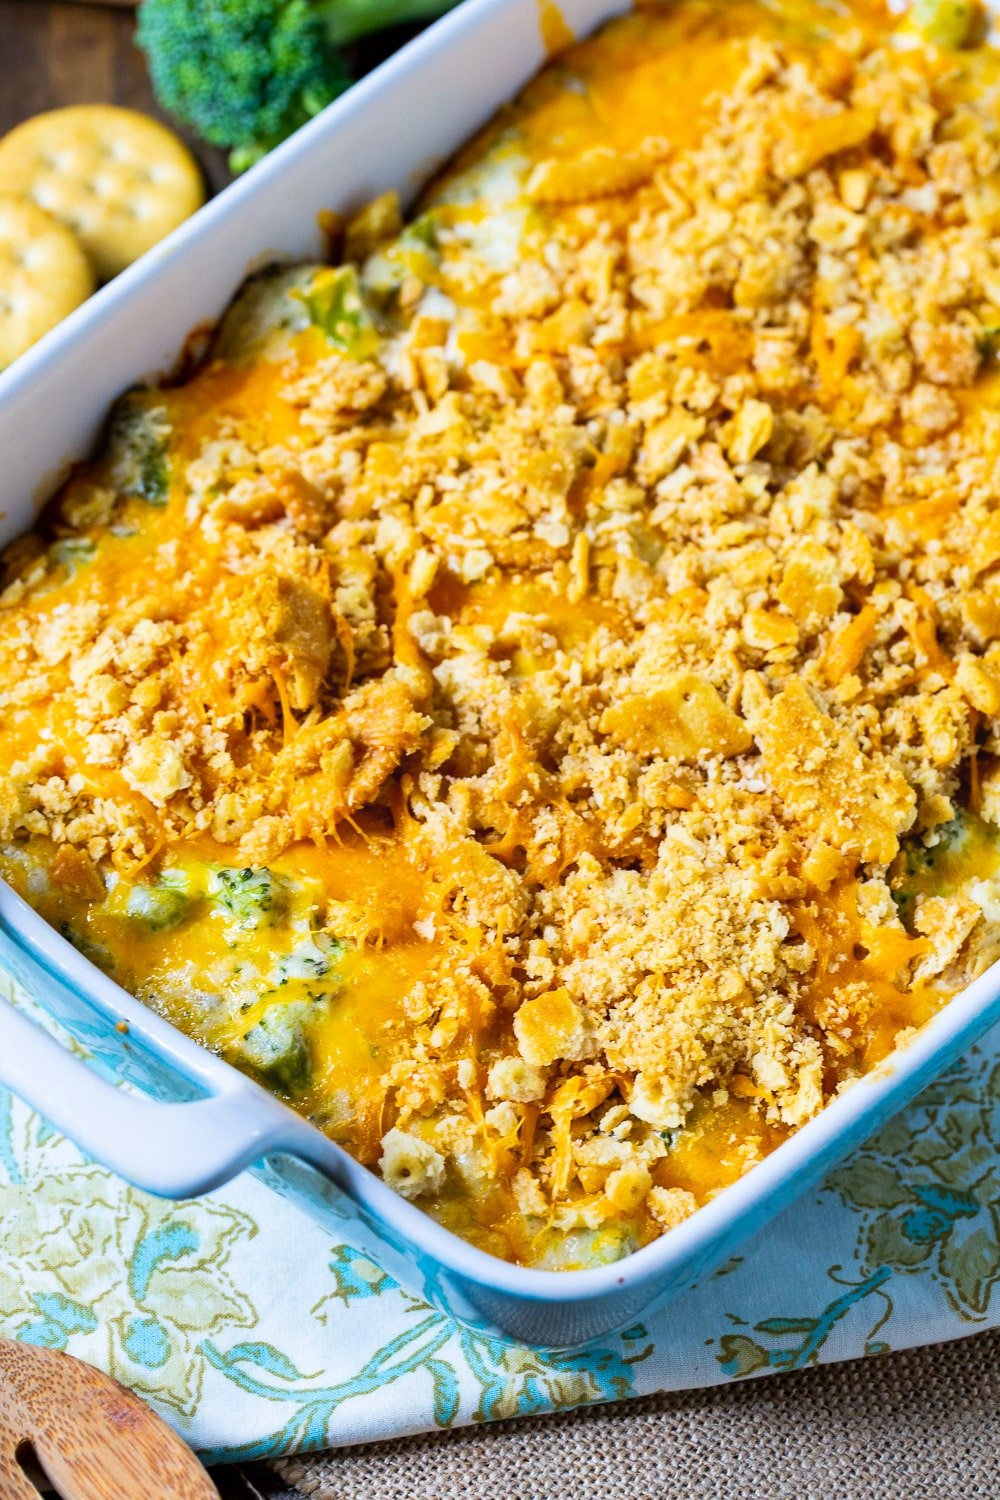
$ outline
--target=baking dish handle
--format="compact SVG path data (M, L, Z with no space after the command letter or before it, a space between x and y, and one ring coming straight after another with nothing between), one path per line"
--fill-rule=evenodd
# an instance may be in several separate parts
M288 1136L285 1110L239 1073L208 1097L182 1102L164 1102L126 1091L93 1071L87 1063L7 1000L0 1000L0 1081L97 1161L114 1164L114 1171L136 1186L169 1199L197 1196L227 1182L245 1168L281 1146Z

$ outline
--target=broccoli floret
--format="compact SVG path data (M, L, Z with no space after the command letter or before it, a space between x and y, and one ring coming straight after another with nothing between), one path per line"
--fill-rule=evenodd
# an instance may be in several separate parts
M159 883L155 885L137 885L129 892L126 907L128 917L141 922L154 931L166 930L180 924L188 914L191 906L191 900L184 891L172 886Z
M918 897L945 894L968 877L970 857L996 847L994 832L971 812L960 808L952 820L935 828L929 837L921 835L904 841L890 871L890 889L901 920L910 931Z
M983 325L976 339L976 349L985 360L994 360L1000 348L1000 326L993 324Z
M316 273L310 285L300 293L308 312L310 323L321 331L336 348L355 359L363 359L373 353L380 339L373 315L364 297L356 268L350 264L335 269L322 268Z
M291 337L309 324L309 316L304 297L319 267L313 266L271 266L256 274L245 282L223 317L211 350L212 356L232 365L244 365L263 356L271 358L284 358Z
M75 577L80 568L92 560L96 552L96 547L93 541L84 537L68 537L53 543L50 548L50 554L53 560L65 568L70 578Z
M286 909L286 891L282 880L265 868L255 869L249 867L242 869L223 868L214 872L210 887L210 892L224 913L242 930L251 930L277 920Z
M334 100L351 82L339 45L378 29L440 14L454 0L145 0L140 9L137 40L147 57L153 84L161 103L212 144L229 149L232 169L241 172Z
M405 247L417 246L427 251L436 252L440 250L440 241L437 220L433 212L427 212L412 221L403 231L400 237L400 244Z
M275 970L274 982L277 986L295 979L319 979L329 977L332 968L343 952L343 945L338 941L319 934L319 940L311 936L301 943L290 953L279 958Z
M117 406L112 416L108 436L107 450L110 463L110 479L116 490L123 495L139 498L156 507L166 506L170 484L170 465L168 447L171 431L165 408L157 405L145 405L137 396L126 396Z
M613 1263L632 1253L637 1247L636 1237L627 1224L605 1226L597 1230L568 1231L552 1242L537 1263L542 1269L563 1271L577 1269L585 1269Z
M310 1057L303 1030L309 1007L307 1002L275 1003L267 1008L260 1020L244 1034L237 1046L238 1060L265 1079L290 1093L298 1092L308 1084L311 1070Z
M432 209L414 220L384 248L366 261L364 270L365 290L386 301L397 292L407 278L413 276L424 281L431 280L435 266L440 262L441 245L437 217Z

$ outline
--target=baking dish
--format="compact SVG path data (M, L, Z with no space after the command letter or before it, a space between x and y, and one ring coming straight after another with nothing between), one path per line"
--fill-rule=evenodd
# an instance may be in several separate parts
M10 1030L10 1081L62 1128L130 1179L171 1195L206 1189L247 1163L263 1158L272 1183L353 1224L347 1231L394 1272L415 1261L419 1287L441 1307L531 1341L566 1345L632 1320L651 1303L679 1290L779 1206L804 1179L850 1145L991 1018L993 990L987 979L972 988L892 1066L857 1087L772 1159L660 1243L604 1270L555 1275L507 1267L458 1242L388 1192L308 1125L144 1012L106 980L97 981L85 961L61 950L60 940L5 894L2 918L15 947L9 962L27 984L111 1070L122 1071L174 1103L152 1104L111 1092L13 1013L3 1019ZM511 26L503 57L510 70L498 85L501 99L541 60L533 10L487 6L466 9L362 90L286 150L260 173L222 200L103 300L50 344L8 379L9 451L16 454L14 493L25 493L41 476L30 471L34 452L51 452L50 411L60 411L76 451L85 443L108 398L177 348L187 327L215 314L243 271L245 248L300 256L311 251L310 216L322 205L348 209L390 184L405 189L404 168L412 165L393 118L404 119L423 95L447 97L450 76L474 77L477 57L492 57ZM482 96L468 99L468 117L427 123L433 145L453 148L478 119ZM353 165L336 187L323 174L326 156L340 148ZM355 138L364 135L380 168L369 172ZM279 240L262 239L261 225L283 214ZM602 15L578 10L569 17L580 31ZM79 1013L81 997L103 1018L96 1023ZM396 116L381 112L387 86Z

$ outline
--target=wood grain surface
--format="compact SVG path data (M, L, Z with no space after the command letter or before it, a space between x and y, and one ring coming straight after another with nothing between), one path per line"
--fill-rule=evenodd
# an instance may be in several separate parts
M159 106L153 94L142 54L134 44L135 15L132 9L116 4L90 4L76 0L0 0L0 135L34 113L64 105L86 103L115 103L147 112L171 126L185 139L200 163L210 192L217 191L231 180L225 153L205 145L193 134L180 128ZM353 77L360 77L421 29L416 26L396 28L344 49Z
M171 1500L219 1500L218 1491L187 1445L143 1402L101 1371L58 1351L0 1339L0 1500L37 1500L39 1490L27 1474L27 1453L63 1500Z
M65 105L87 103L115 103L147 112L176 127L156 103L146 71L144 58L133 42L135 19L132 11L114 6L68 3L63 0L0 0L0 134L34 113ZM202 166L209 188L214 192L230 180L224 154L200 143L188 133L181 131Z

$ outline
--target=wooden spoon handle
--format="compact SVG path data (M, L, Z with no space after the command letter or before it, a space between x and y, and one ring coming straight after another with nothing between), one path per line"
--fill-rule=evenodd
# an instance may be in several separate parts
M0 1339L0 1500L37 1500L37 1490L29 1483L16 1459L19 1450L29 1442L49 1483L64 1500L172 1500L219 1500L218 1491L188 1446L137 1397L101 1372L63 1353Z
M0 1500L39 1500L39 1491L34 1484L27 1476L15 1458L3 1454L0 1458Z

